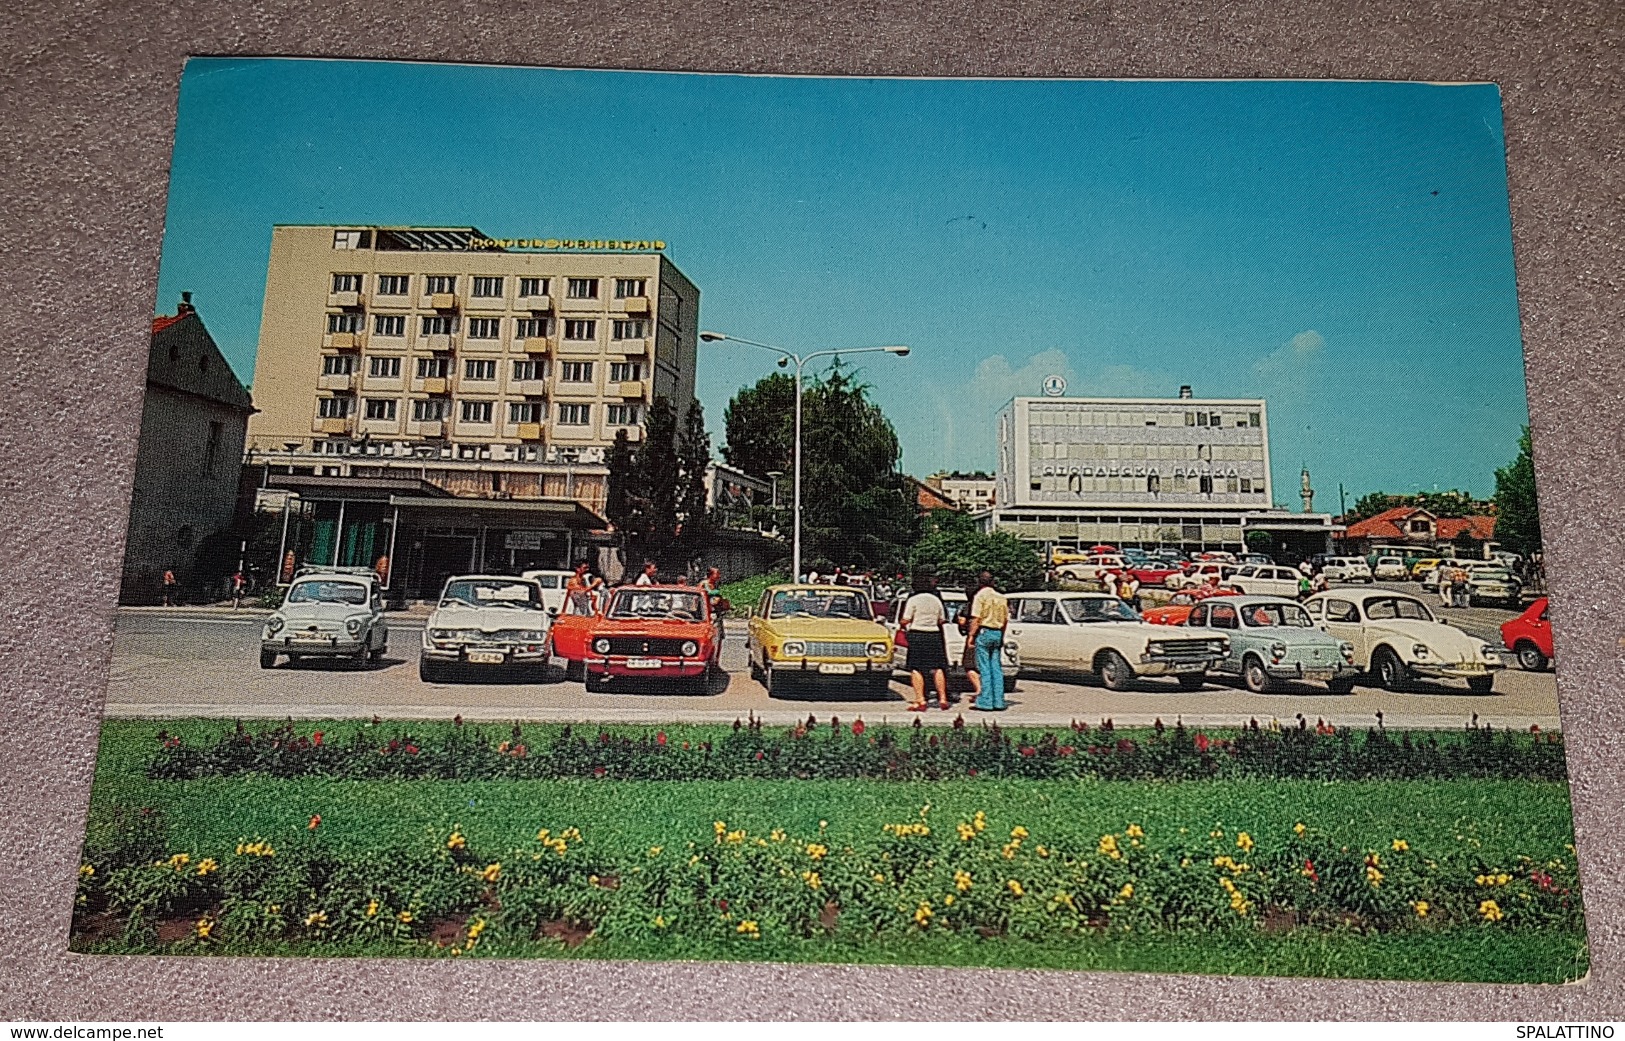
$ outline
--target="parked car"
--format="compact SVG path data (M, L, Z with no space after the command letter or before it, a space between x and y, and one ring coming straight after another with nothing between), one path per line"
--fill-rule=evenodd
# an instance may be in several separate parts
M1410 573L1402 558L1393 556L1383 556L1377 558L1371 574L1375 580L1388 581L1404 581L1410 578Z
M1555 656L1549 616L1549 597L1539 597L1518 616L1502 624L1500 629L1504 645L1512 651L1522 669L1533 671L1547 670Z
M1238 565L1220 562L1209 562L1195 565L1176 574L1170 575L1165 581L1166 587L1173 590L1189 590L1205 585L1210 575L1218 575L1222 584L1232 576L1239 569Z
M360 662L379 662L388 648L388 630L384 615L382 585L376 573L368 569L306 569L294 577L279 608L268 617L262 628L259 659L262 670L274 667L279 656L286 655L290 663L309 657L345 657Z
M1024 670L1051 669L1096 674L1113 691L1127 690L1139 676L1173 676L1183 690L1197 690L1204 684L1206 671L1228 653L1227 641L1221 636L1191 637L1179 629L1145 623L1134 610L1115 597L1098 593L1020 593L1009 596L1011 615L1007 639L1015 641Z
M1142 620L1149 624L1168 625L1180 625L1184 624L1194 607L1194 603L1171 603L1166 605L1150 608L1141 613Z
M1083 561L1065 564L1056 568L1056 573L1059 578L1081 581L1098 581L1103 573L1111 571L1120 571L1127 567L1126 560L1119 554L1092 554Z
M439 682L454 668L507 671L545 666L549 620L540 585L534 580L512 575L467 575L448 578L422 632L419 661L419 677L426 682Z
M793 679L848 687L859 686L878 697L889 693L894 647L890 629L874 620L872 608L862 593L847 587L786 584L766 589L748 625L747 654L752 675L764 685L770 698L784 694L786 680Z
M585 609L567 599L560 614L552 618L549 630L547 647L549 656L563 659L566 678L573 681L584 681L589 638L596 621L607 606L610 591L602 591L593 605Z
M969 682L963 660L966 628L969 597L962 590L940 590L939 594L947 609L947 619L942 627L950 669L947 679L951 685L968 686ZM911 593L894 597L884 614L893 635L895 651L893 662L895 671L907 673L908 645L907 632L898 625L905 605ZM1006 642L1001 659L1006 693L1014 691L1019 668L1019 657L1013 644Z
M1228 580L1228 585L1239 593L1293 598L1297 596L1300 573L1294 569L1285 567L1248 565L1235 572Z
M1327 557L1321 572L1328 582L1335 581L1350 583L1355 582L1371 583L1373 579L1373 572L1363 557Z
M603 692L630 681L666 680L697 693L705 693L719 668L722 633L719 615L714 612L713 599L694 586L658 585L622 586L609 593L604 611L592 619L585 642L584 679L587 692Z
M1444 562L1444 558L1430 557L1416 559L1412 564L1410 570L1410 577L1414 580L1425 583L1429 575L1433 572Z
M1521 603L1522 583L1512 572L1496 563L1488 563L1471 568L1468 572L1468 585L1469 603L1474 606L1488 601L1510 608L1515 608Z
M1354 664L1354 645L1317 628L1307 612L1294 600L1282 597L1245 595L1233 598L1214 599L1195 605L1185 623L1186 628L1216 632L1228 638L1229 654L1214 667L1214 671L1240 677L1249 691L1262 694L1275 689L1281 680L1322 681L1333 694L1349 694L1361 669Z
M566 584L573 576L573 571L555 570L527 570L522 573L522 577L536 581L542 590L543 603L550 613L556 615L563 612L564 606Z
M1246 553L1241 556L1239 562L1243 565L1273 566L1275 562L1270 556L1260 553Z
M1178 565L1155 559L1148 559L1137 564L1130 564L1128 571L1143 586L1165 586L1169 578L1183 573L1183 569Z
M1416 678L1463 679L1474 693L1491 693L1495 673L1506 666L1494 647L1454 626L1438 621L1422 601L1408 594L1374 589L1359 591L1341 589L1316 593L1303 604L1312 619L1333 636L1354 644L1354 664L1374 675L1384 689L1401 690Z

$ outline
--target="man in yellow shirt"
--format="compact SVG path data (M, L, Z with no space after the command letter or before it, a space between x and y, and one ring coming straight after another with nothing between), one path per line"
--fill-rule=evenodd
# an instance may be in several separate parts
M1007 599L994 588L994 578L990 572L984 570L979 576L978 589L971 601L969 609L970 622L964 654L968 672L972 666L975 671L972 681L978 690L972 708L985 711L1001 711L1005 709L1005 688L1002 670L1002 653L1009 612Z

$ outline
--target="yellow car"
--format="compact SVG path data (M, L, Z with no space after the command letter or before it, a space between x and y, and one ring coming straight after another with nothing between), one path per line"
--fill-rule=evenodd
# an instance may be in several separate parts
M889 691L894 645L888 628L875 621L869 599L861 590L839 586L788 584L767 588L748 624L747 652L752 676L764 684L770 698L783 695L788 682L799 680L845 690L859 688L878 696Z
M1442 558L1425 558L1414 562L1410 571L1410 577L1414 580L1423 581L1428 574L1438 567L1442 562Z

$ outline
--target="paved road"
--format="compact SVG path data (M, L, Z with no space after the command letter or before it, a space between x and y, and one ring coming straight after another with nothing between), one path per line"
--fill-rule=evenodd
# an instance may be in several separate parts
M787 723L810 714L911 722L903 683L894 683L890 700L771 700L747 674L740 623L724 645L725 678L704 695L671 695L662 692L590 694L554 667L541 680L422 683L417 676L416 653L422 619L392 618L390 652L378 667L316 661L264 671L256 668L260 614L136 608L119 612L107 715L121 717L217 716L327 718L362 717L427 718L641 721L730 721L752 711L772 723ZM1292 720L1297 713L1342 724L1369 725L1380 710L1389 726L1458 727L1477 713L1481 722L1520 728L1558 726L1556 686L1553 673L1526 673L1513 668L1497 677L1494 694L1478 696L1443 682L1401 694L1358 686L1351 695L1331 696L1320 685L1304 684L1283 693L1259 695L1216 681L1200 692L1182 693L1171 680L1146 680L1138 691L1113 693L1088 680L1023 675L1000 721L1008 724L1061 725L1075 719L1093 723L1107 716L1124 725L1180 717L1192 725L1234 725L1250 718ZM1486 639L1498 637L1497 627L1511 612L1484 608L1444 611L1445 618ZM950 722L954 714L931 711L927 723Z

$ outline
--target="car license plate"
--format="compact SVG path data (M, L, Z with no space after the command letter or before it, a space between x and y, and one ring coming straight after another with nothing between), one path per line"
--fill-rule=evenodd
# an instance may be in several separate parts
M649 658L633 657L626 660L626 667L630 669L658 669L662 667L663 663L659 658Z
M818 670L820 674L831 675L851 675L855 674L856 668L854 664L832 663L820 664Z
M483 651L469 650L466 655L468 663L475 664L483 664L498 665L503 664L506 659L506 654L501 651Z
M295 644L317 644L326 645L332 642L328 637L314 634L295 634L292 639Z
M1174 671L1177 673L1192 673L1205 671L1206 666L1200 663L1179 663L1174 665Z
M1334 670L1330 669L1306 669L1304 672L1304 678L1309 680L1328 681L1334 677Z
M1463 662L1459 667L1461 671L1472 673L1480 673L1485 671L1485 667L1482 663L1470 662Z

